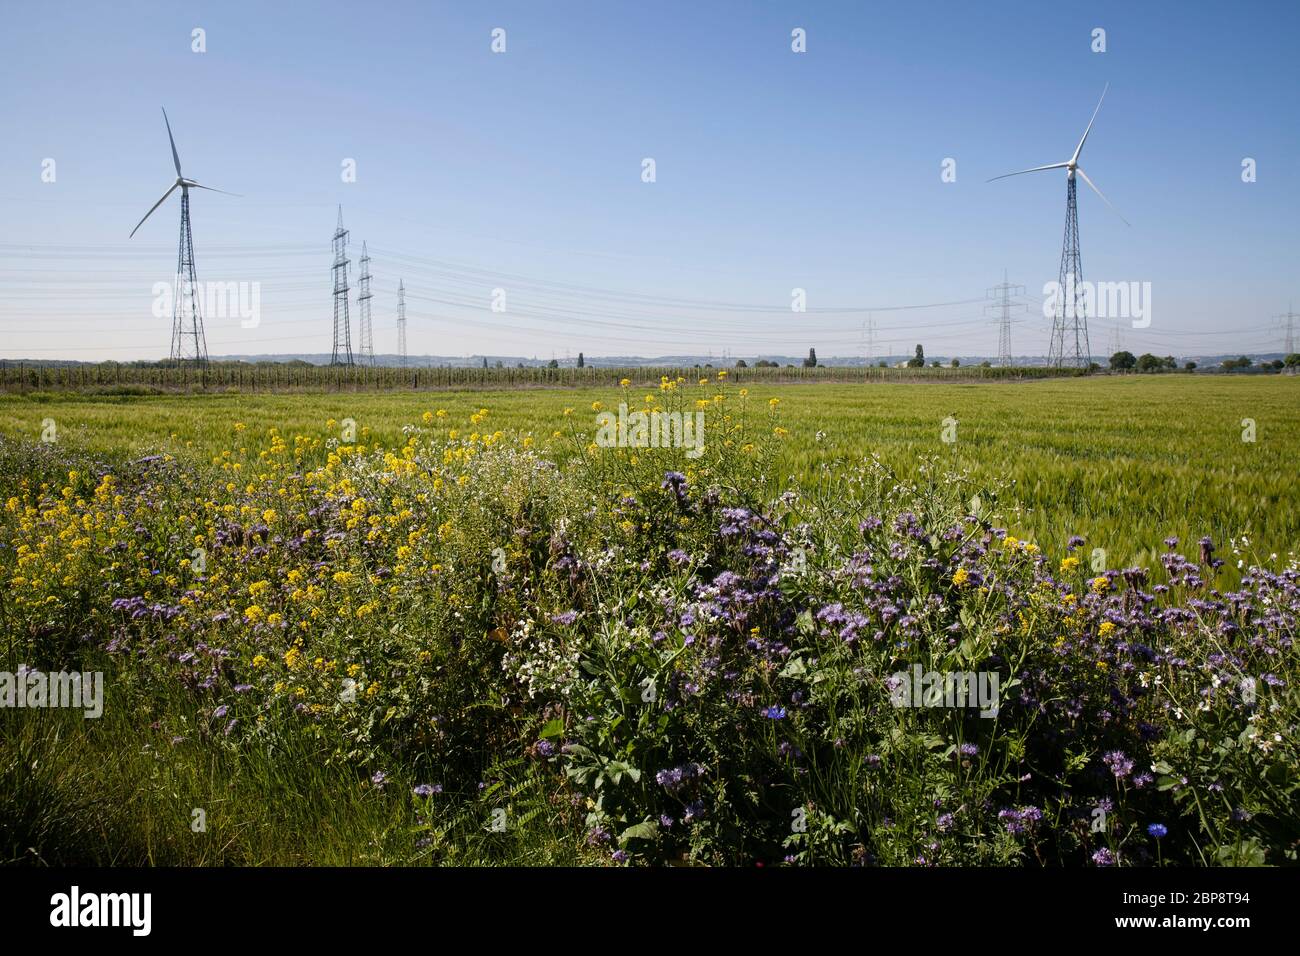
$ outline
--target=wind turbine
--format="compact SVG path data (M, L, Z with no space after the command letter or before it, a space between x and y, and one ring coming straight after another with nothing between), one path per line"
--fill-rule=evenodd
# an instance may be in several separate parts
M235 195L184 177L167 115L164 107L163 111L177 178L171 186L145 215L131 232L130 238L176 189L181 189L181 218L176 280L173 286L173 321L170 359L180 361L191 360L203 366L208 361L201 313L199 308L189 208L189 192L191 188L204 189L230 195Z
M988 182L1033 172L1060 169L1067 170L1067 197L1066 220L1059 276L1058 306L1054 317L1051 344L1049 350L1049 364L1057 366L1071 365L1087 369L1091 363L1079 246L1076 185L1076 174L1128 225L1128 221L1120 214L1079 165L1079 158L1108 89L1107 83L1087 127L1069 160L993 177ZM1072 352L1067 355L1067 342L1073 338Z

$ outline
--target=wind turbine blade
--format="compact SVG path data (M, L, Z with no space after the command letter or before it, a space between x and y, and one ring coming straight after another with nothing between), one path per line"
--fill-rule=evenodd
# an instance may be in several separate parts
M176 171L178 178L182 177L181 166L175 145L174 140L167 115L163 107L164 118L167 128Z
M1089 178L1081 167L1076 167L1076 171L1092 189L1107 205L1127 225L1131 225L1118 211Z
M171 194L177 188L177 184L173 184L154 206L149 210L132 231L129 237L133 237L140 227L149 217Z
M1016 172L1005 174L990 179L985 182L992 182L1000 179L1032 172L1061 168L1065 168L1070 164L1067 162L1061 162L1032 168Z
M214 187L205 186L195 181L189 181L187 185L192 188L204 189L210 191L214 191L226 195L238 197L242 198L241 194L237 194L218 189Z
M1105 87L1088 125L1072 157L1072 162L1077 162L1079 156L1088 136L1106 94L1109 84L1107 83Z

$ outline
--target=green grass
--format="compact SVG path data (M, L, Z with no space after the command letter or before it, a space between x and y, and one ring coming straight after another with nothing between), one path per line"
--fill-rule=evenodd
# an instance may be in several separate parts
M901 474L913 474L922 456L934 456L977 477L1014 479L1017 530L1053 546L1078 533L1106 552L1109 565L1150 564L1170 533L1189 541L1209 534L1220 547L1245 534L1260 554L1292 552L1300 546L1300 510L1293 508L1300 486L1295 463L1300 455L1300 378L1276 376L1200 377L1168 375L983 383L752 386L748 402L764 412L766 399L779 396L782 423L790 432L781 464L788 473L806 479L838 461L874 454ZM274 426L284 435L320 432L327 419L354 419L364 440L399 445L402 425L416 422L424 411L445 408L454 422L466 426L469 413L486 406L492 428L533 433L544 445L553 431L567 427L563 409L573 406L579 429L595 432L591 401L617 406L619 388L549 390L90 397L61 393L0 396L0 432L38 439L44 418L55 420L60 443L107 455L170 452L203 460L237 446L234 424L245 423L251 438ZM627 391L633 405L658 386L652 381L636 383ZM946 416L957 419L956 442L946 444L941 437ZM1255 442L1243 441L1243 418L1255 421ZM690 393L714 393L689 382Z
M450 864L572 865L578 863L579 826L533 778L528 778L522 765L487 769L495 785L476 800L429 802L433 815L422 823L412 813L412 778L396 767L380 789L350 769L327 765L321 743L305 734L233 751L213 745L191 695L143 693L117 675L100 719L84 719L80 710L0 710L0 865L95 866L336 866ZM491 811L506 806L513 825L503 833L491 832ZM191 734L174 735L162 726L195 728ZM196 828L196 810L202 810L202 829Z

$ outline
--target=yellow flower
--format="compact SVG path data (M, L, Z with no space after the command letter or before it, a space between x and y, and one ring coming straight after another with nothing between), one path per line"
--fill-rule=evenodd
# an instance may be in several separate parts
M1059 569L1061 573L1067 573L1073 571L1079 567L1080 562L1078 558L1071 556L1063 559L1060 563Z
M1098 576L1090 581L1090 586L1093 591L1097 593L1102 593L1110 589L1110 581L1104 576Z
M1110 621L1101 622L1098 632L1100 637L1107 637L1114 633L1116 626Z
M773 397L769 401L769 405L770 409L775 410L779 403L781 399Z
M953 574L953 584L959 587L965 584L969 577L968 571L964 568L960 568Z
M301 652L299 648L295 645L288 650L284 655L284 662L287 667L292 669L300 662Z
M594 401L591 405L592 411L598 412L602 410L604 406L600 401Z
M259 669L266 666L269 660L262 654L257 654L252 660L252 666Z
M620 380L620 386L625 388L630 386L631 382L629 378L624 378Z
M355 576L349 571L339 571L332 576L332 580L336 583L342 585L346 585L352 582Z

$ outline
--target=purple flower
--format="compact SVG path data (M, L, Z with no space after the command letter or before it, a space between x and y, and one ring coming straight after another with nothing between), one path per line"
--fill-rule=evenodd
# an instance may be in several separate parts
M564 626L571 626L576 620L578 615L576 609L567 611L551 615L550 619L552 623Z
M1168 829L1163 823L1153 823L1148 825L1147 832L1153 837L1158 840L1164 837L1168 834Z
M543 757L551 757L555 752L555 748L553 744L546 740L539 740L536 744L536 750L539 755Z
M381 770L377 770L371 778L371 783L381 790L383 788L387 780L387 774Z
M968 757L973 757L977 755L979 751L978 745L971 743L963 743L959 749L960 755Z
M425 798L432 796L435 792L435 788L431 785L427 784L421 784L413 788L414 795L418 797Z
M1121 751L1116 750L1106 753L1103 757L1103 761L1111 770L1116 779L1123 779L1131 773L1135 765L1133 760L1129 758Z
M613 861L620 864L626 862L628 858L628 856L626 852L620 849L613 852L612 857Z
M787 715L786 708L777 705L773 705L763 710L763 715L769 719L776 720L784 719Z
M1111 866L1115 864L1116 860L1114 853L1109 848L1101 848L1094 852L1091 857L1094 864L1098 866Z

